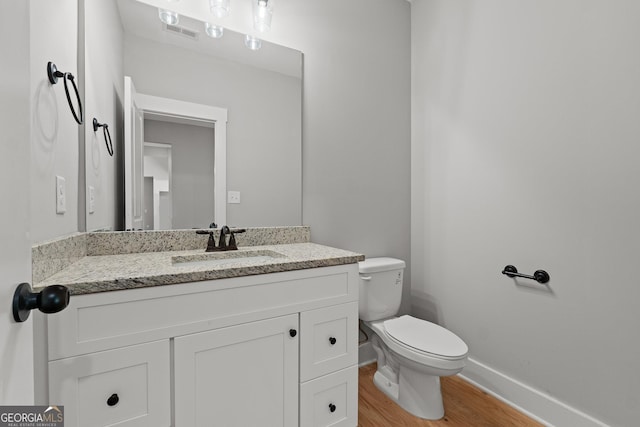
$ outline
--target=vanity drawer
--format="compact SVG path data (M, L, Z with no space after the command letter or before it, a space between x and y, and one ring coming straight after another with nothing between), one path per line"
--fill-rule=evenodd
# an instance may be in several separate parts
M49 404L65 405L66 427L85 427L111 425L133 427L161 427L170 425L170 363L169 340L164 340L49 362Z
M300 427L322 427L326 426L339 427L357 427L358 399L358 367L354 366L304 383L300 386Z
M358 356L357 352L358 316L358 304L354 302L300 313L300 380L304 382L341 369L357 364Z

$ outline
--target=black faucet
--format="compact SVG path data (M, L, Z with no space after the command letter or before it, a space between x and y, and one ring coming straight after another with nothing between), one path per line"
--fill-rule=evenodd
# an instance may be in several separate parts
M246 231L246 229L231 229L225 224L220 230L220 234L218 244L216 247L213 231L205 230L197 230L196 233L199 234L209 234L209 238L206 250L206 252L223 251L236 250L238 249L235 237L235 233L242 233ZM229 243L227 244L226 236L229 235Z

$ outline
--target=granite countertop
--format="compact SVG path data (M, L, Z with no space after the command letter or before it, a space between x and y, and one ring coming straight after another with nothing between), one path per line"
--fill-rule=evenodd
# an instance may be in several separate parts
M36 289L56 284L67 286L74 295L175 284L198 281L219 279L355 263L363 260L365 255L312 243L285 244L241 247L236 251L206 253L202 250L191 250L92 256L85 256L63 270L37 284Z

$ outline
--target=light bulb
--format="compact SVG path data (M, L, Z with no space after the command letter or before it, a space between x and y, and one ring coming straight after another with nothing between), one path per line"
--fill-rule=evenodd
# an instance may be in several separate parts
M158 9L159 18L162 22L168 25L177 25L179 21L179 17L177 13L175 12L164 9Z
M213 15L219 18L222 18L228 16L230 8L230 0L209 0L210 10Z
M258 31L265 32L270 30L273 11L273 0L252 0L253 4L253 12L254 28Z
M250 35L246 35L245 38L245 46L251 50L256 50L260 49L261 45L261 40L258 38L254 36Z
M223 27L214 25L208 22L205 22L205 31L208 36L212 38L221 38L223 35L224 29Z

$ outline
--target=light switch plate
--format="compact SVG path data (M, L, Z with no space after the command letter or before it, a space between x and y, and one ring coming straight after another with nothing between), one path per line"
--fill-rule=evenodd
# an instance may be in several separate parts
M65 178L60 176L56 176L56 214L64 214L66 211L66 189Z
M95 212L95 189L93 186L89 186L88 188L89 208L89 213L91 214Z
M228 191L228 194L227 203L232 204L239 204L240 202L240 192L238 191Z

